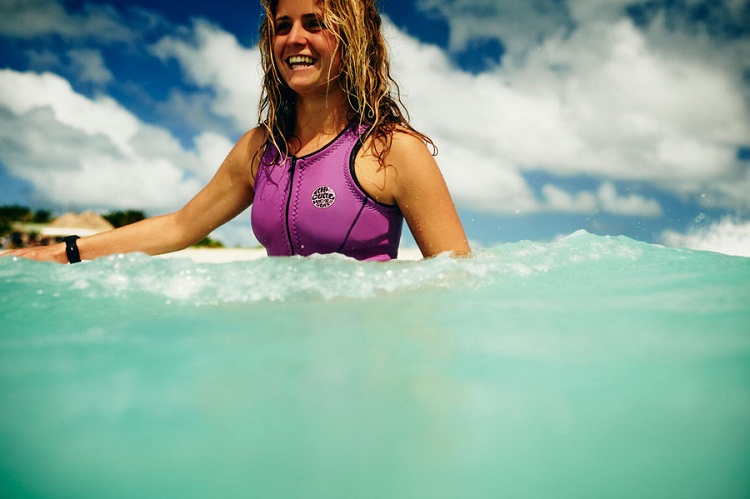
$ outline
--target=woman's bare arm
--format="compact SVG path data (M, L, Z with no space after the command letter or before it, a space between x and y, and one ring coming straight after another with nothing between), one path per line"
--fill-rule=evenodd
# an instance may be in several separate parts
M429 257L445 252L450 252L456 256L466 256L471 251L463 228L444 179L434 158L425 145L419 138L406 133L394 133L392 145L387 158L387 163L393 166L395 171L395 182L391 184L392 193L424 257Z
M172 213L151 218L110 231L79 239L77 243L82 260L89 260L116 253L140 252L153 255L179 250L198 242L215 229L235 217L253 202L253 161L257 162L256 153L263 144L264 134L258 127L245 134L234 146L210 182L191 200L181 209ZM64 244L57 244L52 246L20 249L5 254L5 256L15 256L37 260L68 263Z

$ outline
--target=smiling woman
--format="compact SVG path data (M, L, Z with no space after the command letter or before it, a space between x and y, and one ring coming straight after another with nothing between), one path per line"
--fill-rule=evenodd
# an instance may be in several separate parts
M441 172L427 146L433 142L410 126L391 75L379 15L373 0L262 0L266 15L261 26L260 46L264 73L259 125L245 134L235 145L210 182L180 210L96 236L72 240L68 244L13 252L15 256L66 263L72 250L87 260L114 253L137 252L160 254L181 249L199 240L252 205L253 231L270 256L283 256L339 253L361 260L387 260L397 258L404 218L425 258L445 252L463 256L471 251Z

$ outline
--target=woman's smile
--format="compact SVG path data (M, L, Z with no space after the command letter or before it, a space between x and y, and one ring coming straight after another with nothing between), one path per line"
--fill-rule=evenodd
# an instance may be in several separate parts
M311 56L299 55L291 56L286 59L286 62L289 67L294 70L300 69L304 69L314 65L317 60Z

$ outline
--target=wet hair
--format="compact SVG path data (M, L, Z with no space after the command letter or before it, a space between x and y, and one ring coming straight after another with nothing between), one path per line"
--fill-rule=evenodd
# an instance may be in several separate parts
M342 66L339 83L346 93L349 106L350 119L369 126L368 135L373 137L373 148L381 167L385 167L385 157L391 147L393 132L397 129L418 137L432 148L433 153L437 154L437 148L429 137L417 131L410 125L408 112L401 101L398 84L391 77L387 46L381 30L381 17L377 9L376 0L316 0L322 15L321 22L338 40ZM289 88L280 76L273 53L273 42L275 34L275 18L279 0L260 0L265 12L260 28L259 46L261 54L263 73L263 86L259 110L259 123L266 131L267 135L281 153L287 156L288 142L294 135L296 94Z

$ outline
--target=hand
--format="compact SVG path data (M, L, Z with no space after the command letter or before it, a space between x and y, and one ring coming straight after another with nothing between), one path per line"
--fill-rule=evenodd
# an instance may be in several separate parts
M48 261L63 264L67 264L68 260L64 243L54 244L55 245L34 247L18 249L3 253L1 257L15 257L39 261Z

